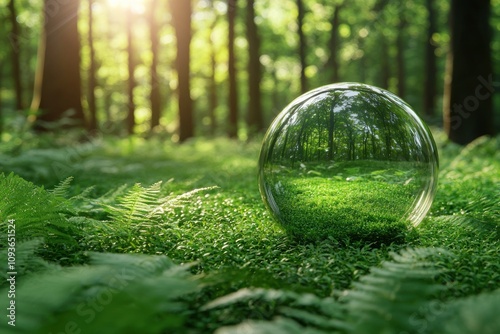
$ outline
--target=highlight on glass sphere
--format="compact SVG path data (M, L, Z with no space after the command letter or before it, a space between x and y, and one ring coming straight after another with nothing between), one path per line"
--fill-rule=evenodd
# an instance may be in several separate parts
M264 202L274 217L290 236L300 241L310 242L328 238L358 240L382 243L395 241L423 220L432 203L437 183L438 165L438 154L431 132L425 124L405 102L388 91L368 85L355 83L340 83L320 87L302 95L289 104L275 119L265 135L260 153L259 170L259 187Z

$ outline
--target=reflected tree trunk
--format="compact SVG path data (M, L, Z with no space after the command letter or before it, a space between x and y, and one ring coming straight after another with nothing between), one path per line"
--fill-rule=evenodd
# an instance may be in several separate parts
M235 38L235 21L237 5L237 0L228 0L228 10L227 14L228 18L228 63L229 99L229 113L228 136L231 138L236 138L238 131L238 97L237 86L236 63L234 46Z

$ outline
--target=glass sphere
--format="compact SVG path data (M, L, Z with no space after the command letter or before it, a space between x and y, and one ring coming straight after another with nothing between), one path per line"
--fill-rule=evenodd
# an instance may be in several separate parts
M276 220L294 238L309 242L327 238L359 240L374 242L391 242L404 235L408 229L419 224L427 213L432 203L437 183L438 169L438 154L431 132L409 105L388 91L368 85L355 83L340 83L320 87L302 95L289 104L275 119L265 135L260 153L259 170L259 187L264 202Z

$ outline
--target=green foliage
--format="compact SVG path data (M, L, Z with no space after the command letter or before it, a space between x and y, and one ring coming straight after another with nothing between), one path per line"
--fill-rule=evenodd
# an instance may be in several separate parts
M3 199L0 204L0 224L2 236L1 245L6 241L7 228L9 220L13 221L15 226L15 233L18 242L19 241L42 237L53 242L66 243L71 244L74 240L76 232L65 218L67 211L66 203L64 199L56 196L14 174L0 174L0 197Z
M28 162L16 164L23 177L52 187L48 191L13 174L0 176L0 212L2 228L11 219L16 219L17 319L15 333L54 333L76 328L85 332L140 333L240 333L333 333L442 333L499 332L497 320L500 246L497 193L500 178L497 139L482 139L465 149L441 143L442 161L441 183L430 216L402 242L378 244L350 240L340 243L331 237L313 244L297 243L276 225L264 209L256 185L257 143L242 144L222 140L193 142L177 147L139 140L104 142L90 153L68 162L68 168L76 172L73 181L54 174L40 178L32 173ZM5 296L8 288L4 268L0 295ZM3 246L0 252L1 267L5 268L7 251ZM363 177L372 182L378 174L374 169ZM13 328L1 322L0 332L11 333ZM363 182L345 182L355 187Z

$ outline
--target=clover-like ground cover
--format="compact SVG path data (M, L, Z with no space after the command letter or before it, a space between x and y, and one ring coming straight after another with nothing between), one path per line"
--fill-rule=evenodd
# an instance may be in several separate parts
M223 140L198 140L181 146L165 144L158 140L105 140L98 143L16 151L16 155L3 152L0 167L3 175L0 179L0 222L3 233L7 219L15 218L19 228L17 236L18 290L19 320L15 329L21 333L65 332L67 324L85 332L125 333L127 326L143 333L205 333L218 330L222 333L238 333L245 328L253 333L271 331L330 333L411 332L434 333L480 332L487 327L499 330L498 317L488 310L498 309L500 253L499 231L500 217L500 140L480 139L463 149L445 142L437 132L441 156L440 184L430 213L420 226L392 242L368 242L363 229L357 230L364 239L329 238L313 243L298 243L276 224L264 208L257 187L258 142L242 143ZM395 189L373 190L370 183L344 182L359 188L352 195L374 191L391 192ZM11 333L12 328L1 322L0 332ZM1 296L6 296L8 287L3 279ZM312 192L323 186L309 182ZM1 255L6 255L3 235Z

